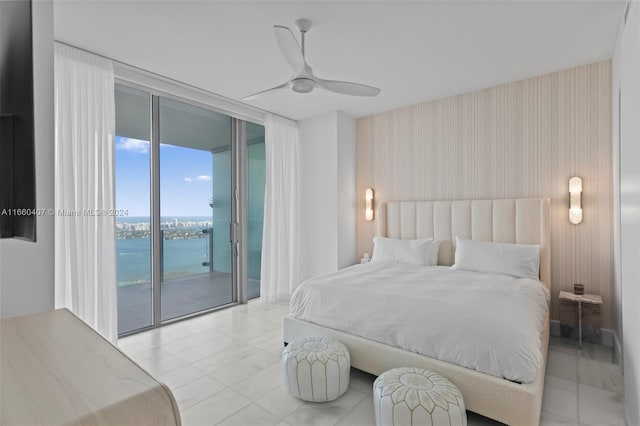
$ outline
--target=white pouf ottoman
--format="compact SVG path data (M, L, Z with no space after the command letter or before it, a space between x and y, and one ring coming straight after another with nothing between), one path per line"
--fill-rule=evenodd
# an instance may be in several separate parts
M340 342L328 339L312 337L292 341L284 349L282 355L282 366L285 386L293 396L306 401L319 402L332 401L345 393L348 387L350 374L350 357L347 348Z
M439 374L426 369L405 367L392 369L385 372L376 379L373 386L373 392L376 422L377 426L455 425L463 426L467 425L466 412L462 395L458 389L448 380Z

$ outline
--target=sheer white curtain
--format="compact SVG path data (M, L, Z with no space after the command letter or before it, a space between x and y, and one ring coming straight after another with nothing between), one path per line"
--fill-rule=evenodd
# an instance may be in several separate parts
M267 303L288 299L299 283L299 172L298 168L299 132L295 122L268 114L265 120L266 183L261 270L261 300Z
M115 219L108 211L115 208L114 185L114 146L115 122L114 77L112 65L110 61L70 47L56 43L55 50L55 285L55 298L56 308L66 307L113 343L117 342L117 304L115 259Z

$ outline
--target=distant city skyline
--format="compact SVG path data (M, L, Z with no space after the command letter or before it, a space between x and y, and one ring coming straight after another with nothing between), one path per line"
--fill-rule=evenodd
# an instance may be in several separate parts
M160 153L161 217L202 216L211 216L211 208L208 203L212 195L212 153L174 145L160 144ZM115 149L116 208L128 210L128 216L149 217L150 207L149 141L117 136Z

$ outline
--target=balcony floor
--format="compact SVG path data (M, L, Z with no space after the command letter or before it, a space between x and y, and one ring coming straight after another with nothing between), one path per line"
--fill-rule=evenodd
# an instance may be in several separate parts
M161 285L161 296L162 320L164 321L230 303L232 302L231 274L220 272L213 272L201 274L164 280ZM118 332L123 333L149 326L151 322L151 284L148 282L124 286L117 289L118 299ZM248 299L258 298L260 294L260 281L253 279L248 279Z

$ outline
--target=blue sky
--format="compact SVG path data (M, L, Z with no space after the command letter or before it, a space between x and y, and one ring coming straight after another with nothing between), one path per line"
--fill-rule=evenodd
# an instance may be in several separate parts
M208 204L212 191L212 153L171 145L160 145L160 154L161 216L211 216L211 209ZM115 164L116 174L116 209L127 209L129 216L149 216L150 194L149 153L149 142L124 137L116 136Z

